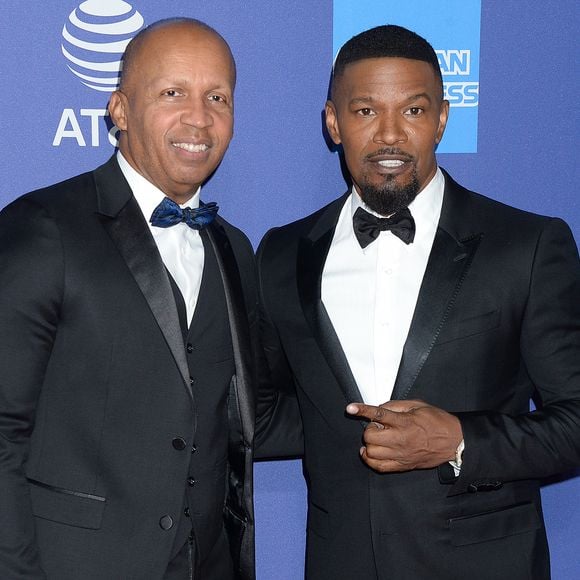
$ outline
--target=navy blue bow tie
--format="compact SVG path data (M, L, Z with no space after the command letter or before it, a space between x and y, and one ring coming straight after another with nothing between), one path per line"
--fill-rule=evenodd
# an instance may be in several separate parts
M188 208L190 207L182 208L175 202L169 198L165 197L160 204L156 207L151 216L150 223L154 226L165 228L184 222L191 228L196 230L200 230L204 228L214 220L219 208L215 202L211 202L203 205L196 209Z
M381 231L389 230L406 244L412 243L415 235L415 223L410 211L408 208L404 208L390 217L384 218L379 218L360 207L355 211L353 218L354 233L363 249L375 240L379 235Z

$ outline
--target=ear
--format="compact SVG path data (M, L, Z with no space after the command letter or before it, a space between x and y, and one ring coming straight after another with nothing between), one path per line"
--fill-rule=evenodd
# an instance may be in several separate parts
M109 101L108 108L109 114L113 122L121 131L127 131L128 103L126 95L118 90L113 92Z
M337 145L341 143L340 133L336 110L334 103L332 101L328 100L325 105L325 117L327 130L333 142Z
M439 115L439 122L436 134L436 138L435 140L436 144L439 144L443 136L446 126L448 120L449 110L449 101L445 100L442 100Z

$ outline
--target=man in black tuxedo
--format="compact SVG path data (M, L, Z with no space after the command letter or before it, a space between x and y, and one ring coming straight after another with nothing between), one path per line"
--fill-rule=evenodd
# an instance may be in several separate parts
M108 110L120 131L119 153L98 169L20 198L3 210L0 219L0 494L0 578L7 580L212 579L254 579L252 481L254 324L257 320L257 297L252 249L245 235L215 215L216 205L199 203L199 187L220 163L232 136L235 65L228 45L217 32L197 20L175 19L155 23L137 35L127 48L120 88L112 95Z
M262 456L303 455L308 494L306 577L311 580L391 579L396 580L516 580L549 578L549 559L540 501L539 479L580 464L580 272L577 249L568 227L560 220L519 211L464 189L436 165L435 149L443 135L449 112L435 51L424 39L399 26L381 26L354 37L341 50L336 60L325 117L329 136L341 146L352 181L351 191L309 217L269 232L260 244L258 265L264 314L264 342L273 380L259 395L258 453ZM538 409L530 413L530 398L535 400Z

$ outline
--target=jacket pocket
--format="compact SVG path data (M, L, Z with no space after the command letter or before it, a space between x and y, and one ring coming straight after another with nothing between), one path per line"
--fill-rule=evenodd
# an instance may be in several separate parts
M236 569L240 568L241 564L244 542L244 537L248 523L247 518L241 516L228 506L226 505L224 509L224 524L229 539L230 551Z
M329 514L327 510L317 504L310 502L309 504L307 518L307 530L323 538L329 537Z
M106 502L106 498L90 494L52 486L32 479L28 479L33 515L36 517L86 529L100 529Z
M461 546L488 541L514 535L535 531L541 528L542 524L535 505L531 502L520 504L490 512L469 516L465 516L449 519L449 525L451 536L451 541L454 546Z
M463 338L465 338L490 331L499 326L501 321L501 310L495 310L463 319L458 321L447 321L443 328L440 336L435 344L435 346Z

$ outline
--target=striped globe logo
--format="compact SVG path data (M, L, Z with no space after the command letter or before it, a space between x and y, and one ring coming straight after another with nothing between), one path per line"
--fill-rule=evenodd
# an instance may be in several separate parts
M121 57L127 45L144 24L143 16L128 3L121 0L86 0L71 12L62 30L63 41L61 46L63 54L68 61L67 65L70 71L86 86L97 91L112 92L117 88L121 64Z

